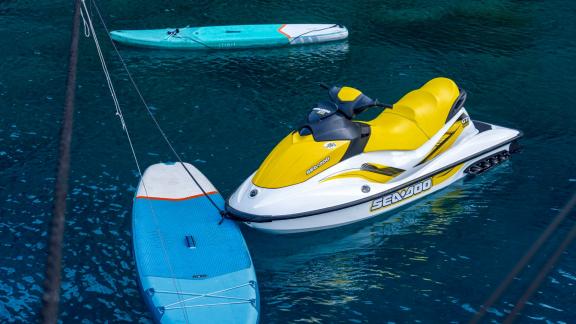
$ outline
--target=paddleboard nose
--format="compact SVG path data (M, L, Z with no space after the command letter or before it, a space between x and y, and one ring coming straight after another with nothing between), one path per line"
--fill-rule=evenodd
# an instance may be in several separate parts
M111 31L110 34L111 38L116 41L122 39L123 37L123 31L119 30L117 31Z

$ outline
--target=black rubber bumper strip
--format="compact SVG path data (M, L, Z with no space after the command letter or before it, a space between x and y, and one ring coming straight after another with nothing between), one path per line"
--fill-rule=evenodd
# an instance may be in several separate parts
M450 164L434 172L424 175L402 185L358 200L334 206L306 212L284 215L278 215L274 216L270 215L255 215L238 211L230 206L228 200L226 202L225 207L228 214L226 217L233 220L244 222L263 223L282 220L286 220L314 216L330 212L338 211L344 209L358 205L392 193L396 191L400 188L406 187L443 172L452 168L460 164L465 163L489 152L511 143L522 137L523 133L519 131L518 135L506 141L477 153L466 158Z

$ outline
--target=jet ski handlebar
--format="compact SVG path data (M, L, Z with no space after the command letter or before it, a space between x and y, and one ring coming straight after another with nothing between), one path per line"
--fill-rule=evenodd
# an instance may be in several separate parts
M393 105L389 104L381 103L376 99L375 101L374 99L374 103L359 107L355 108L355 110L361 110L360 112L365 110L369 108L373 108L375 107L387 109L388 108L393 108Z
M347 87L330 86L323 82L318 83L324 89L328 90L331 102L336 106L338 111L342 112L347 118L352 118L356 115L361 113L367 109L377 107L386 109L387 108L392 108L393 105L381 103L377 100L372 99L355 89ZM348 92L352 92L355 97L351 100L342 100L339 95L344 88L347 88Z
M381 103L377 100L373 100L356 89L348 87L339 87L335 86L331 87L323 83L319 84L329 91L329 100L325 100L321 101L312 109L307 118L307 123L299 128L298 131L301 136L313 135L315 140L319 141L340 140L353 140L361 137L370 132L363 129L366 128L353 120L355 116L370 108L376 107L383 108L392 108L392 105Z

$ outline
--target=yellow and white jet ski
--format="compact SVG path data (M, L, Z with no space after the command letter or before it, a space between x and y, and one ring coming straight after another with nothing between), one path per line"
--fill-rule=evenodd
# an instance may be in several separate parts
M479 174L508 159L517 146L516 140L523 135L520 131L471 120L464 106L467 93L448 78L435 78L416 90L410 92L393 105L381 104L351 87L333 87L329 89L330 100L319 103L310 113L306 124L288 135L277 145L260 166L233 194L227 201L228 217L241 221L254 228L273 233L293 233L331 228L367 219L393 210L439 190L466 176ZM354 120L355 116L374 106L386 108L375 118L366 122Z

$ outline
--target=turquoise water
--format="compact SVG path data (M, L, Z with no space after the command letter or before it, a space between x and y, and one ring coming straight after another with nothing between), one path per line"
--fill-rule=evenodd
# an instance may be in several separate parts
M109 24L113 29L175 27L194 25L259 23L343 23L351 30L348 42L299 48L226 52L166 52L123 48L122 53L155 113L182 156L202 170L225 196L230 194L259 164L271 148L290 130L300 124L311 105L326 95L316 82L356 86L372 97L389 103L436 75L453 77L469 94L467 108L473 118L524 130L523 152L487 175L456 185L398 214L397 222L387 223L384 218L319 233L280 237L245 230L260 282L262 323L309 322L466 322L575 191L576 89L576 3L572 1L469 1L284 1L280 2L168 1L115 1L100 2ZM47 224L50 214L60 117L63 103L71 13L69 1L46 1L0 0L0 192L0 322L35 321L40 304ZM65 250L61 316L65 322L144 321L149 318L138 292L131 250L131 203L138 177L99 66L92 40L81 40L71 186ZM567 251L528 306L520 322L575 322L576 258L574 246ZM111 59L110 66L139 157L144 165L172 159L148 119L118 62ZM489 320L501 321L543 262L576 219L574 213L528 270L522 274L488 316ZM102 38L108 58L112 58L112 48Z

